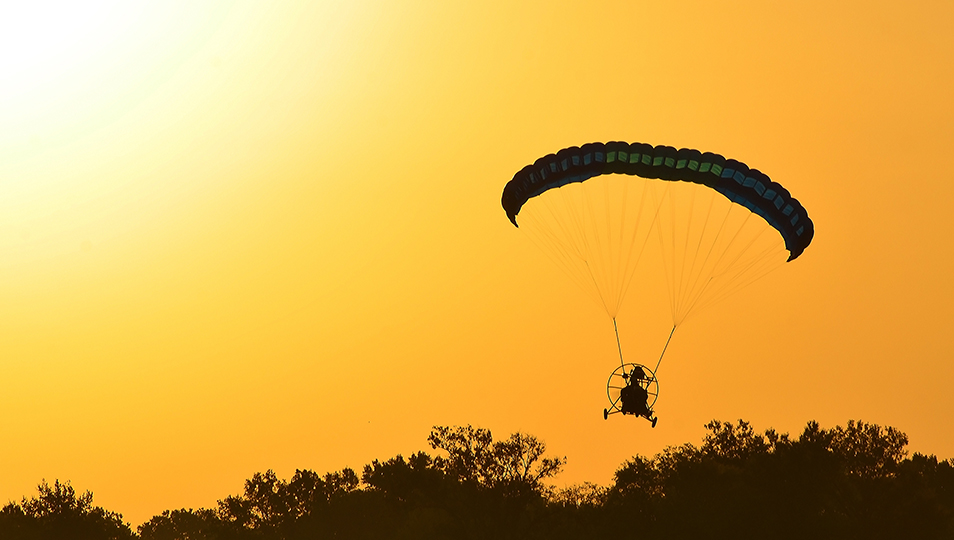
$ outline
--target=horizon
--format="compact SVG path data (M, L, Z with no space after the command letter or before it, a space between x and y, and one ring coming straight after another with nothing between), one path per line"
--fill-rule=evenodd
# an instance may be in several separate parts
M880 477L898 482L897 474L908 474L907 480L938 481L937 472L954 467L954 459L907 451L908 436L898 428L852 420L829 428L809 420L799 433L778 432L771 427L758 428L743 419L736 421L711 421L705 425L705 436L698 445L691 441L667 447L653 456L633 455L618 465L611 483L602 484L585 481L561 485L551 482L560 475L568 460L530 433L515 432L506 437L492 436L492 430L478 426L433 426L427 441L430 448L373 460L362 467L346 467L323 474L309 469L295 469L294 474L283 477L268 469L256 472L243 481L243 489L224 495L208 508L173 507L162 510L140 524L130 523L121 512L98 505L93 490L79 489L66 479L41 480L37 486L41 498L52 495L67 496L74 502L88 496L85 506L70 507L59 519L74 519L97 508L116 514L117 523L125 523L133 530L151 523L154 527L171 513L184 512L196 515L209 510L219 517L230 515L232 519L245 519L230 510L230 500L279 494L300 477L322 478L327 484L334 485L351 476L356 483L346 490L386 493L391 489L407 489L416 485L406 476L383 476L394 483L381 484L378 472L395 463L411 463L423 456L431 471L440 470L452 482L486 490L492 496L507 499L506 479L528 487L548 504L592 505L606 507L606 496L633 481L629 476L635 464L650 463L663 475L672 475L680 460L676 456L735 461L734 468L744 468L770 456L793 468L789 475L802 466L807 474L813 467L810 461L792 460L790 456L810 449L819 441L818 432L832 437L823 445L829 457L840 463L835 469L847 479L859 480ZM496 469L481 460L455 462L467 449L478 450L470 444L480 440L483 431L488 444L484 455L494 455L490 462L499 463L501 459L493 448L517 441L522 463L530 477L522 477L519 470ZM486 468L491 478L483 478L473 469L463 476L456 467L444 468L453 463L468 463L469 467ZM22 508L39 500L37 494L27 494L20 500L6 503ZM941 469L918 469L931 461ZM301 505L303 493L291 496ZM822 474L832 474L831 467L822 467ZM31 513L32 519L42 523L43 518ZM291 519L295 514L282 514L282 520ZM912 486L906 485L898 488L909 492ZM538 442L539 454L531 451ZM310 515L315 508L302 508ZM648 489L636 483L634 489ZM4 522L9 527L15 522Z

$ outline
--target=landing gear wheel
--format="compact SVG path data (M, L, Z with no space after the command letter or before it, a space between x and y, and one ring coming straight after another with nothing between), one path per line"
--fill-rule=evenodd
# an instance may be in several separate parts
M604 410L604 418L607 418L610 414L621 413L621 409L620 390L626 386L631 373L636 372L638 373L640 368L646 377L636 382L645 389L648 395L647 404L647 409L651 412L658 396L658 382L653 371L644 365L631 363L627 363L619 366L611 373L607 383L607 395L610 402L610 407Z

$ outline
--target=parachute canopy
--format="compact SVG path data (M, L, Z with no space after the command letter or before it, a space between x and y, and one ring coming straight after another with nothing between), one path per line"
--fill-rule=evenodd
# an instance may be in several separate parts
M585 144L580 147L571 147L541 158L517 172L503 190L502 205L509 219L517 226L516 218L525 203L549 190L573 183L581 183L600 175L613 174L633 175L648 179L689 182L706 186L725 196L730 202L743 206L763 219L780 234L789 253L789 262L798 257L811 242L814 234L814 226L803 206L783 187L756 169L751 169L743 163L717 154L690 149L678 149L668 146L653 146L641 143L610 142Z
M691 313L734 293L780 265L797 258L812 241L815 229L803 206L787 190L757 170L717 154L637 143L609 142L572 147L544 157L519 171L503 190L502 205L514 226L520 213L522 230L615 320L631 284L642 300L652 303L659 299L657 271L662 271L668 291L673 324L678 326ZM658 238L658 249L652 249L651 237Z

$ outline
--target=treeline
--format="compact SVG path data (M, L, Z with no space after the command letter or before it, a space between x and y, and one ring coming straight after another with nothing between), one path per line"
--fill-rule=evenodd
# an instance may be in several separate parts
M164 511L133 531L120 515L92 505L92 493L77 494L68 483L40 484L38 496L9 503L0 510L0 538L5 540L88 539L196 540L399 539L565 539L598 538L665 539L731 538L954 539L954 461L918 454L906 456L907 436L894 428L850 421L846 425L824 430L811 421L796 438L770 430L758 434L741 419L737 424L712 421L700 447L689 444L669 448L651 458L638 456L620 466L610 487L586 483L557 491L548 483L565 465L565 458L547 456L544 442L519 432L495 442L489 430L470 427L435 427L427 440L434 455L421 451L406 458L400 455L364 466L360 475L350 468L322 475L302 469L285 481L270 471L256 474L245 483L244 493L220 500L216 508Z

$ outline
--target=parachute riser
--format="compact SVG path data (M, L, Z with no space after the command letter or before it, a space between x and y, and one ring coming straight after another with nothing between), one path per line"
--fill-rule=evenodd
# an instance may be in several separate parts
M616 336L620 361L622 366L624 365L623 354L622 356L620 340L617 324L614 316L613 321L614 329Z
M676 328L676 325L674 325L668 337L655 368L653 371L655 373L657 372L660 364L665 354L669 344L673 336L674 332Z

